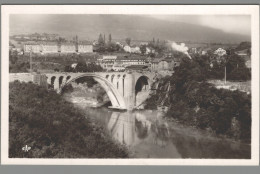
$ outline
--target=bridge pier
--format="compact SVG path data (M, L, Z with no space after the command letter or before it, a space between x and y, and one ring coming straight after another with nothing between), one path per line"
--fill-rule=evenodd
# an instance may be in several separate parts
M134 84L134 80L132 76L133 75L126 75L125 79L124 80L124 97L128 110L133 110L135 106L135 91L134 86L133 82Z
M60 87L59 82L59 77L56 77L55 81L54 82L54 90L57 90L58 91Z

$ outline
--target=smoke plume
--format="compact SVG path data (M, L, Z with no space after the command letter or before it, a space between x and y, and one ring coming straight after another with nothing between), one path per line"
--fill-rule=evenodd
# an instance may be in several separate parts
M178 51L183 53L189 57L191 60L191 57L188 52L188 48L189 47L185 46L185 43L181 43L179 46L177 43L173 42L171 46L173 50Z

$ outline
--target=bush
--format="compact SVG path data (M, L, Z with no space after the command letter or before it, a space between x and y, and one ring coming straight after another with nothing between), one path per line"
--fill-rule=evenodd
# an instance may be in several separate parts
M104 132L101 127L95 126L76 109L71 104L67 102L59 95L53 91L47 91L46 89L31 83L21 83L17 81L10 83L9 106L9 157L12 158L88 158L124 158L128 156L125 148L114 143ZM20 149L26 145L30 146L32 149L28 152L24 152Z

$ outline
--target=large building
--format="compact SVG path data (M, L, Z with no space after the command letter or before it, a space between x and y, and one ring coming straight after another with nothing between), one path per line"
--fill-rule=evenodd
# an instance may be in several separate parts
M170 57L167 57L163 58L156 58L150 61L150 67L151 71L173 71L175 67L179 66L180 64L180 59L178 58Z
M54 42L50 42L48 43L32 43L24 44L24 52L27 53L31 52L36 53L74 53L78 52L79 53L92 53L93 51L93 47L92 45L82 44L76 46L76 44L70 43L64 43L58 44Z
M112 70L113 67L116 59L117 59L117 56L113 55L105 55L101 56L101 57L97 59L98 64L104 69L109 70L109 71Z
M74 44L61 44L60 52L63 53L75 53L76 51L76 45Z
M127 66L136 65L147 65L146 59L142 57L138 56L120 56L120 57L113 55L105 55L97 59L98 64L104 69L108 70L109 72L110 70L117 71L123 71Z
M41 51L44 53L57 53L58 51L58 45L56 44L43 44L41 45L42 49Z
M93 52L93 46L91 45L78 45L78 52L81 53L86 53Z
M125 66L136 65L145 65L146 63L146 59L142 57L136 56L122 56L124 57L118 57L116 60L116 62L117 64L121 64Z
M29 44L27 45L28 44L24 45L24 52L29 52L38 53L42 52L42 48L41 45L35 44Z

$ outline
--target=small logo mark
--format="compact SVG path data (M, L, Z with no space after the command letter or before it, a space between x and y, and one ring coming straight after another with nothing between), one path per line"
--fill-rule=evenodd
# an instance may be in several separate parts
M28 152L31 148L32 147L25 145L27 146L25 146L21 149L26 152Z

